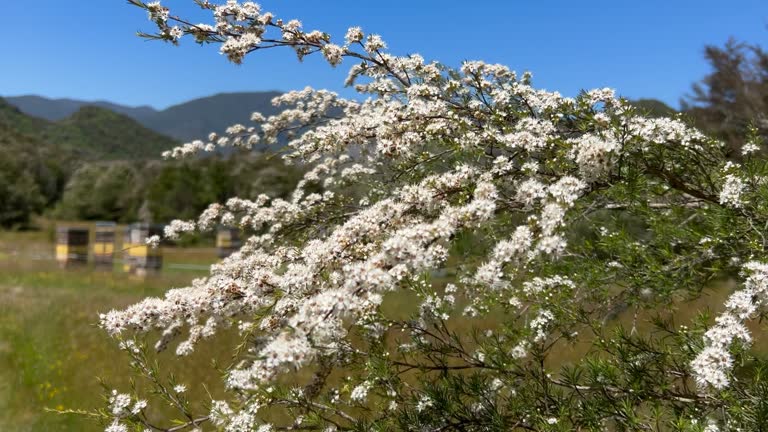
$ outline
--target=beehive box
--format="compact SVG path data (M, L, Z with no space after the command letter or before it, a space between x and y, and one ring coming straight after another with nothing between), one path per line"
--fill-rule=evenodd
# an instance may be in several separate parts
M124 234L123 249L123 257L124 269L129 272L140 274L159 271L162 266L162 253L160 248L153 248L146 244L146 240L155 235L162 235L163 229L162 225L155 225L144 223L134 223L127 227Z
M56 242L56 260L62 266L66 266L76 264L83 264L87 263L88 257L89 229L80 227L57 227Z
M229 256L233 253L241 248L242 244L241 237L239 229L222 227L217 230L216 243L217 250L219 258L224 258Z
M116 224L113 222L97 222L95 225L93 252L94 264L101 266L112 266L114 261L116 233Z

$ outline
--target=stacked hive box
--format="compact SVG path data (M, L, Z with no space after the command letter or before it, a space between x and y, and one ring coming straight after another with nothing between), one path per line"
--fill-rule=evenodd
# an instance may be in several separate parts
M124 257L124 269L129 272L141 275L151 272L155 272L160 270L162 266L162 256L160 248L153 248L145 243L147 239L155 235L162 235L163 230L162 226L143 223L136 223L128 226L125 232L123 245Z
M57 227L56 259L60 266L65 267L71 265L79 265L87 263L88 257L89 230L85 228L63 227Z
M217 229L216 246L218 251L218 255L221 259L227 257L241 248L242 243L240 239L240 230L233 228L222 228Z
M113 266L114 258L116 224L112 222L97 222L95 226L95 235L93 249L93 254L94 264L98 266L109 267Z

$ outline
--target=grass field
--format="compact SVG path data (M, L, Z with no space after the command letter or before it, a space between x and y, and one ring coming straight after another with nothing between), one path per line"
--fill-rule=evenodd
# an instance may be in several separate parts
M126 306L150 295L160 295L169 288L182 286L206 273L200 270L165 270L158 275L142 279L117 271L106 271L89 268L61 270L50 258L54 248L46 232L26 232L22 233L0 233L0 431L80 431L101 430L98 425L82 417L61 415L45 412L45 408L91 408L101 406L102 389L97 380L99 376L120 377L127 373L127 362L111 340L97 327L98 313ZM165 262L202 265L216 261L214 248L175 249L164 249ZM198 359L192 358L178 363L179 368L205 367ZM127 382L116 383L125 386Z
M0 232L0 431L102 431L99 425L83 417L50 413L46 409L88 409L102 406L102 390L97 377L119 378L111 383L115 388L128 389L127 360L105 333L96 326L99 313L129 305L147 296L160 295L169 288L184 286L194 278L207 274L203 267L217 260L214 248L163 248L164 261L168 264L160 274L141 279L116 270L107 271L90 268L60 270L52 259L53 245L51 231L16 233ZM190 394L217 390L221 380L210 370L211 357L225 363L229 358L229 350L215 348L226 344L202 345L200 351L190 358L179 359L170 352L160 354L160 360L166 362L170 370L200 378L198 382L188 383ZM673 312L680 322L688 320L699 310L710 305L720 305L733 286L723 286L691 304L687 308ZM582 358L587 345L564 346L558 356L558 363ZM400 297L387 301L389 308L402 312L413 308L413 299ZM626 324L631 320L631 311L618 319ZM759 345L768 347L768 341L759 340Z

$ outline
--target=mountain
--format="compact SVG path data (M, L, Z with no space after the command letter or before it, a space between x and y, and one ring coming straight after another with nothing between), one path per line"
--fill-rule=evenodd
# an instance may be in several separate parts
M163 151L174 147L178 142L169 137L165 136L146 128L128 116L116 113L107 109L94 106L83 106L66 118L54 122L25 114L19 109L0 98L0 123L4 137L13 134L13 141L29 141L29 146L43 147L71 155L75 158L83 160L134 159L157 159Z
M196 139L205 139L210 132L222 133L230 126L237 123L246 124L250 121L251 113L257 111L268 116L279 112L271 103L271 99L282 94L278 92L222 93L207 97L196 99L177 105L172 106L153 115L136 119L144 125L152 129L183 141L190 141Z
M51 121L56 121L64 119L70 116L84 106L94 106L107 109L117 113L125 115L135 119L150 116L158 111L149 106L131 107L104 101L86 101L62 98L63 99L51 99L34 95L23 95L25 96L7 97L5 98L7 102L17 107L24 113Z
M17 107L0 98L0 125L4 126L5 133L6 135L12 131L19 134L24 134L32 136L37 134L41 130L48 126L49 122L43 119L26 114Z
M102 108L94 106L84 106L70 116L57 122L51 123L48 127L43 129L41 135L45 141L55 143L65 148L70 149L86 159L158 159L164 150L172 149L178 143L171 138L144 127L130 117Z
M72 99L50 99L38 96L25 96L9 97L5 99L26 114L52 121L59 121L71 116L83 107L92 106L103 108L129 117L146 127L158 133L183 141L206 138L211 131L221 133L229 126L236 123L247 124L253 111L259 111L266 115L276 114L278 110L271 105L271 99L282 93L274 91L259 92L223 93L196 99L161 110L156 110L148 106L132 107L101 101L92 102Z
M660 100L644 98L646 99L639 99L630 101L630 104L639 109L640 112L651 117L668 117L677 113L677 111Z

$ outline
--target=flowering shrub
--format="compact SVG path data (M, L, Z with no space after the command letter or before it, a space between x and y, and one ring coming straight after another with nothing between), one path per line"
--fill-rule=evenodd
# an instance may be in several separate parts
M768 223L766 164L752 149L761 144L753 139L740 164L727 161L720 144L675 119L648 119L609 89L587 90L574 99L531 87L529 74L518 75L504 66L470 60L456 70L419 56L393 56L380 36L352 27L340 43L321 31L305 31L298 20L283 21L251 2L196 3L213 14L212 24L192 24L156 2L129 1L146 10L160 31L148 36L176 43L188 35L201 43L219 43L221 53L237 64L259 49L288 47L301 57L318 53L332 66L352 62L347 83L367 99L349 100L327 91L308 88L274 98L286 110L267 118L254 112L252 126L234 125L223 135L182 145L165 156L179 158L225 146L250 147L288 137L287 160L305 165L308 171L288 201L262 196L254 201L236 198L212 205L196 220L176 221L165 230L168 237L227 224L251 233L242 250L212 267L210 277L101 317L101 326L122 345L147 391L108 394L108 409L97 412L110 431L143 430L177 431L366 430L472 431L489 430L683 430L688 431L755 430L768 414L764 361L750 345L752 323L768 300L768 264L764 264ZM185 385L201 377L167 376L154 363L152 351L171 349L183 357L233 331L240 333L231 365L220 370L224 389L202 401L189 401ZM717 282L738 275L744 281L715 319L681 314ZM178 411L178 420L159 418L150 411L160 402Z

